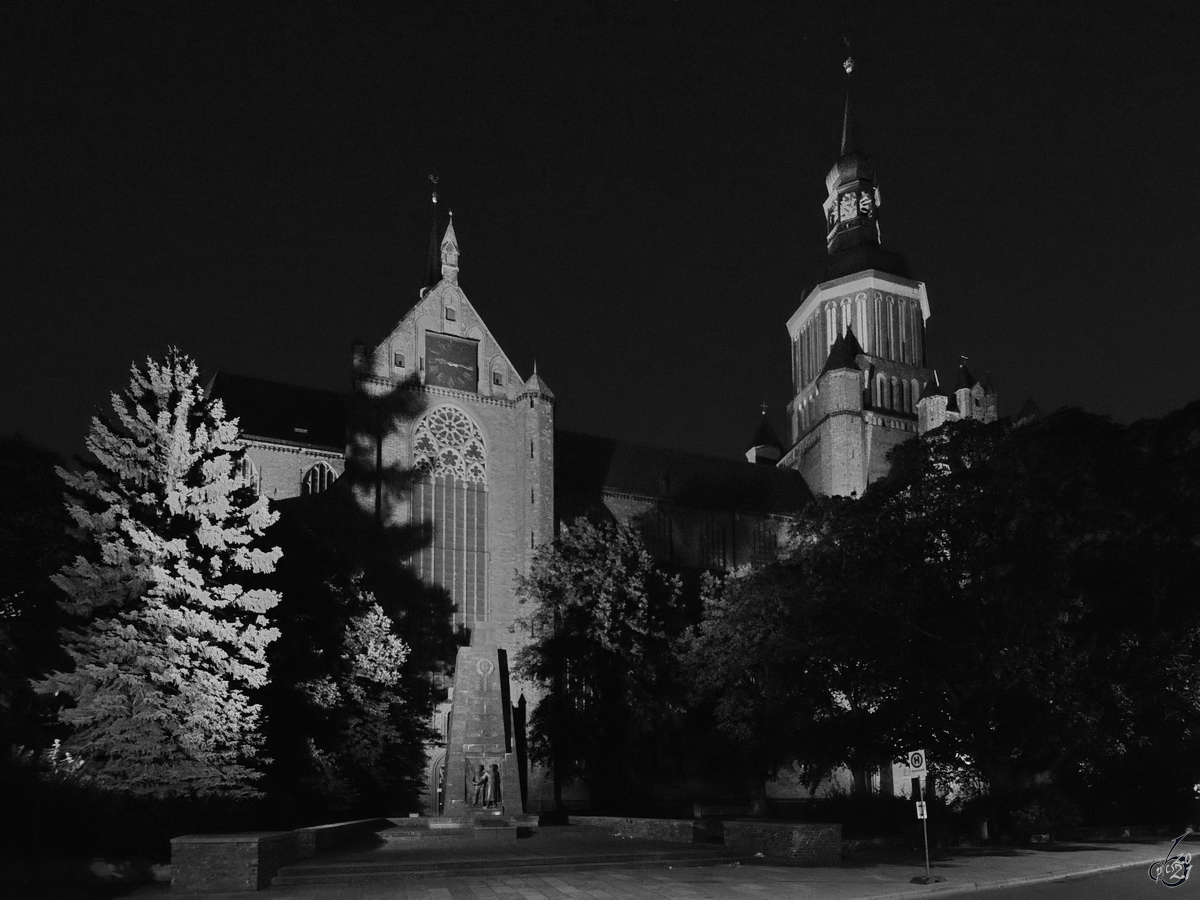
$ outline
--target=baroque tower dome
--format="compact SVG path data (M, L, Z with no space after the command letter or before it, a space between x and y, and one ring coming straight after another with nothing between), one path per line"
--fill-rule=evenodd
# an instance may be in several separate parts
M857 149L851 112L850 76L854 67L853 58L848 58L844 65L848 76L841 145L839 157L826 177L827 198L823 204L827 226L827 247L830 254L866 243L878 245L880 241L878 218L880 196L874 166L870 159Z

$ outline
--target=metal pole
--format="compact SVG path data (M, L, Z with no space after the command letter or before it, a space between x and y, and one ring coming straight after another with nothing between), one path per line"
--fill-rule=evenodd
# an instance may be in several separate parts
M925 809L925 815L922 819L925 850L926 878L931 878L928 841L927 823L928 808L926 804ZM920 800L924 802L920 779L919 776L917 780L918 786L918 792Z

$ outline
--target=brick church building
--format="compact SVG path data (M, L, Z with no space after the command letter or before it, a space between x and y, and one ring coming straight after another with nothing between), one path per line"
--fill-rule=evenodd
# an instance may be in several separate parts
M878 182L874 165L856 146L847 98L840 155L826 177L827 254L786 326L791 339L792 399L787 408L787 443L781 442L764 418L743 459L722 459L557 430L554 393L537 372L519 373L460 284L460 250L452 218L439 237L435 210L427 287L387 336L353 349L351 393L341 394L220 372L208 387L239 420L246 450L245 475L272 501L323 492L344 472L348 455L358 453L377 474L374 491L357 499L383 522L425 527L431 539L413 553L409 563L422 580L442 586L454 601L455 624L469 629L486 621L518 643L516 577L527 570L534 553L578 515L636 523L655 556L677 571L723 571L772 559L791 517L815 495L856 496L887 471L887 450L948 420L969 417L992 421L997 415L996 393L962 369L954 391L941 389L926 361L925 326L931 310L925 284L913 278L902 255L880 245ZM367 436L368 446L350 446L348 412L356 402L400 394L414 400L419 413L393 419ZM390 483L385 472L412 472L402 486ZM431 762L430 784L436 784L437 758Z

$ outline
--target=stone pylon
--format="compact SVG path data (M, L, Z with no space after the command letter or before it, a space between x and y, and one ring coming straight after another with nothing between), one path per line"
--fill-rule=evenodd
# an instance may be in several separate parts
M515 732L511 698L507 654L498 644L498 637L494 626L482 624L473 628L470 646L460 648L457 655L444 770L444 817L464 819L482 815L520 815L524 813L521 789L523 758L523 743ZM474 780L478 775L482 765L497 785L494 806L485 807L483 800L476 806Z

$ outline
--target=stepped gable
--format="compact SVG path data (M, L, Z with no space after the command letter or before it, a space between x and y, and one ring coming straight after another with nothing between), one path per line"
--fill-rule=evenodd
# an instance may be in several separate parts
M345 448L348 394L221 371L215 374L206 386L206 395L218 397L223 401L227 417L238 419L242 437L320 447L341 451Z
M555 435L555 489L560 520L570 520L586 512L607 491L672 501L681 505L703 509L764 514L791 515L812 500L812 495L799 472L770 466L749 464L743 460L719 458L560 430Z

